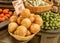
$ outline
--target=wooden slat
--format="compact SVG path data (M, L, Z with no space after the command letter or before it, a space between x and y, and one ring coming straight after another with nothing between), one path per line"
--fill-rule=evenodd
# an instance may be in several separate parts
M8 5L0 4L0 8L14 8L13 5Z
M0 1L0 4L8 4L6 5L12 4L12 1Z

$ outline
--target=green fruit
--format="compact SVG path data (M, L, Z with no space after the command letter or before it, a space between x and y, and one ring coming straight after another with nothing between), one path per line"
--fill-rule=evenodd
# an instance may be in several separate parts
M45 12L39 15L42 17L42 18L44 22L42 26L43 29L52 30L54 30L60 28L60 14L58 12L57 14L50 11L46 11L48 12Z

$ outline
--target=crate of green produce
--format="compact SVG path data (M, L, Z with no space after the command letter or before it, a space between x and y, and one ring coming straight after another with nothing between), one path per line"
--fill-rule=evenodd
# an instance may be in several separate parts
M53 30L60 29L60 17L59 13L54 13L50 11L46 11L48 12L41 13L40 15L42 18L44 22L43 26L42 24L42 29L45 30Z

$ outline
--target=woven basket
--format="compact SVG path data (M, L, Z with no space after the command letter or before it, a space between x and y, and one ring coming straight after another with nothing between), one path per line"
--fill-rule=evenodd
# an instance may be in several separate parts
M20 41L24 41L22 42L27 41L28 41L32 39L36 34L33 34L29 36L24 37L22 36L15 35L9 32L9 34L17 40Z
M25 1L25 7L29 9L31 12L38 13L50 10L52 7L53 3L51 2L46 2L50 4L48 5L36 7L28 5Z

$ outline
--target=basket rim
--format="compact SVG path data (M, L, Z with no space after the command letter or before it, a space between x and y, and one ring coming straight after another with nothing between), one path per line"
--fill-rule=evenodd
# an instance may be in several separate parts
M53 6L53 5L52 1L51 3L46 4L48 5L42 6L37 6L39 7L35 6L31 6L26 3L25 2L25 6L33 7L38 8L42 7Z
M27 36L21 36L13 34L10 32L8 33L11 35L21 37L25 38L35 35L37 33Z

